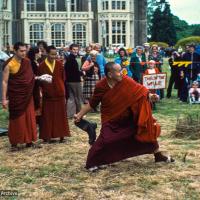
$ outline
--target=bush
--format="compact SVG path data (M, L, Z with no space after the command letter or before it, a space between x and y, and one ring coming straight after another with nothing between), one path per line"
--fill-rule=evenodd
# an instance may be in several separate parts
M193 115L189 114L187 115L183 115L178 117L177 119L176 130L171 132L172 135L178 138L196 139L199 139L200 137L200 117L197 113L197 115Z
M159 46L160 47L166 48L170 46L166 43L164 42L156 42L152 41L154 42L150 42L150 46L151 46L155 44Z
M180 46L183 48L185 48L186 45L191 44L196 44L194 45L200 44L200 36L190 36L192 37L188 37L180 40L176 43L175 48L178 48Z

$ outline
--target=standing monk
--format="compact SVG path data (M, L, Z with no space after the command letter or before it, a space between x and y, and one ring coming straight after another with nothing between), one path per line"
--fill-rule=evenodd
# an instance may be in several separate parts
M102 126L100 134L98 138L89 151L86 164L86 168L92 171L98 169L99 166L119 161L131 157L146 154L154 153L155 159L156 162L165 161L171 162L175 160L162 154L159 150L159 146L156 138L160 135L160 127L156 122L152 115L149 99L155 98L155 95L150 94L144 86L137 83L133 80L127 77L121 75L121 66L112 62L106 64L105 69L105 73L106 77L97 83L93 96L87 105L82 108L80 112L75 115L75 122L80 121L83 116L89 111L97 106L101 101L101 114Z
M69 128L67 119L66 108L65 96L64 77L64 68L62 63L56 60L57 52L55 46L47 46L47 57L40 65L38 71L38 75L48 74L52 76L52 82L51 84L43 82L40 84L42 91L42 115L40 135L40 139L42 139L46 142L53 142L52 138L60 138L60 142L64 142L64 136L70 136Z
M26 147L34 146L32 142L37 140L37 135L35 118L34 107L32 94L35 80L30 61L26 57L25 59L27 50L25 44L21 43L22 42L17 42L14 46L14 53L16 54L5 63L5 67L3 72L2 95L2 105L5 110L9 106L9 128L8 132L9 140L11 144L11 150L14 151L19 150L17 145L26 143Z

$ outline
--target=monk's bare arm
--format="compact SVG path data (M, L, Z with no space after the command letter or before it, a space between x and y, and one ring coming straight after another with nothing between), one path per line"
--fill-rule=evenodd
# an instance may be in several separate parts
M7 97L8 80L9 78L9 66L7 65L4 69L3 73L2 86L2 105L4 109L6 109L8 104Z
M80 112L74 115L74 120L75 122L79 122L83 116L89 112L91 109L92 111L92 108L89 103L85 105L84 105L80 111Z

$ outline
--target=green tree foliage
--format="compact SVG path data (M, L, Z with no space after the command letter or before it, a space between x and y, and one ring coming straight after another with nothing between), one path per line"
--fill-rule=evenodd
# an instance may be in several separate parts
M190 28L189 30L189 26L187 22L183 20L180 20L177 16L173 16L173 19L176 32L177 36L177 40L179 40L186 37L190 36L192 32Z
M158 32L159 36L160 35L160 31L158 30L152 29L153 21L154 19L154 23L158 23L160 21L161 17L162 16L155 16L158 15L162 15L164 11L163 11L165 6L167 2L167 0L147 0L148 6L147 12L148 38L150 38L150 41L152 41L151 37L153 31L153 35L157 34L154 32ZM175 29L177 41L181 39L186 38L192 36L200 36L200 24L190 25L185 21L180 19L176 16L172 15L173 22ZM159 11L156 9L160 9ZM167 33L169 32L165 32L165 34ZM152 18L154 17L155 19ZM166 19L161 19L164 20ZM158 41L160 40L155 40Z
M200 25L198 26L196 26L192 34L194 36L200 36Z
M187 37L194 36L200 36L200 25L196 24L198 25L189 25L186 21L182 20L180 20L177 16L173 16L173 20L177 36L177 40L179 40Z
M171 11L169 3L165 0L160 0L159 5L156 9L153 15L152 21L151 32L151 41L158 41L168 43L169 45L173 45L175 44L177 39L176 34L176 32L173 20L173 16L171 13Z
M151 30L152 22L153 14L155 10L158 5L158 2L155 0L147 0L147 25L148 31L147 29L148 36L149 38L151 34Z

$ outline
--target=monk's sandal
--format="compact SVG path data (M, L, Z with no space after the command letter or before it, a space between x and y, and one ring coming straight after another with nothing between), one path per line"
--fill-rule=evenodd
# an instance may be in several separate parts
M175 162L175 160L169 155L165 155L161 152L158 152L154 154L155 158L155 162L167 162L168 163Z
M91 172L96 172L99 168L100 167L95 166L87 169Z

